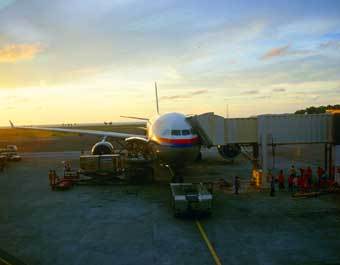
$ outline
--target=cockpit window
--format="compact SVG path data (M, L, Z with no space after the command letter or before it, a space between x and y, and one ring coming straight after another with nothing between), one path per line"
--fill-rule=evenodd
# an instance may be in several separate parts
M171 133L171 135L177 136L181 135L181 131L179 130L172 130Z
M182 130L182 135L190 135L190 130Z

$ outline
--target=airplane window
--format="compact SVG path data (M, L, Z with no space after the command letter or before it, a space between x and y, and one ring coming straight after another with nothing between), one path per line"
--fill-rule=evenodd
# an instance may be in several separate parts
M190 130L182 130L182 135L190 135Z
M179 130L172 130L171 133L171 135L175 135L176 136L181 135L181 131Z

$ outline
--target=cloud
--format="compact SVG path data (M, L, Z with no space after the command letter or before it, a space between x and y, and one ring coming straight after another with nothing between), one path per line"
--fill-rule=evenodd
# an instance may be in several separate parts
M188 98L188 95L176 95L172 96L163 96L159 99L162 100L170 100L181 99Z
M252 95L259 94L259 90L250 90L242 92L243 95Z
M14 0L3 0L1 1L0 2L0 10L7 7L8 6L14 2Z
M284 92L287 90L284 88L275 88L271 90L274 92Z
M0 48L0 63L14 63L18 61L30 60L34 58L36 55L42 51L42 48L40 44L10 44Z
M279 57L287 55L289 52L289 45L286 45L284 46L273 48L266 52L261 58L263 60L271 59L275 57Z
M197 95L204 94L210 92L206 89L200 89L202 90L197 90L192 92L191 95Z
M99 73L103 71L103 69L99 67L84 67L80 68L70 71L70 74L79 75L79 74L82 75L90 75Z
M331 41L324 42L320 44L319 48L322 49L330 49L328 48L335 49L340 49L340 40L329 40Z
M276 57L281 57L289 55L301 55L310 54L314 53L310 50L304 49L292 49L291 50L290 45L286 45L284 46L273 48L267 51L264 55L259 58L262 60L267 60L272 59Z
M185 94L169 96L164 96L159 99L163 100L171 100L182 99L191 98L197 95L205 94L209 92L209 90L205 89L200 89L202 90L198 90Z
M268 95L262 95L264 96L258 96L254 98L256 99L268 99L272 97Z

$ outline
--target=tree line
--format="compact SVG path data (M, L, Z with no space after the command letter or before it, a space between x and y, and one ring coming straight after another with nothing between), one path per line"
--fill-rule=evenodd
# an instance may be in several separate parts
M331 109L340 109L340 104L338 104L334 105L320 106L316 107L312 106L305 109L299 110L296 111L295 114L319 114L326 113L326 110Z

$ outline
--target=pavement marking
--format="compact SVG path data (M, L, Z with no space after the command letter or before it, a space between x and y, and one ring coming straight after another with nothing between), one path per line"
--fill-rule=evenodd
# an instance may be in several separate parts
M203 227L202 226L198 220L195 221L195 222L198 228L200 233L206 244L208 248L210 253L212 256L214 260L216 265L222 265L222 264L215 250L209 240L209 239L206 234Z
M0 250L0 264L3 265L25 265L25 263L24 263L8 253L1 249Z
M8 262L4 259L0 257L0 261L4 263L6 265L12 265L12 264Z

